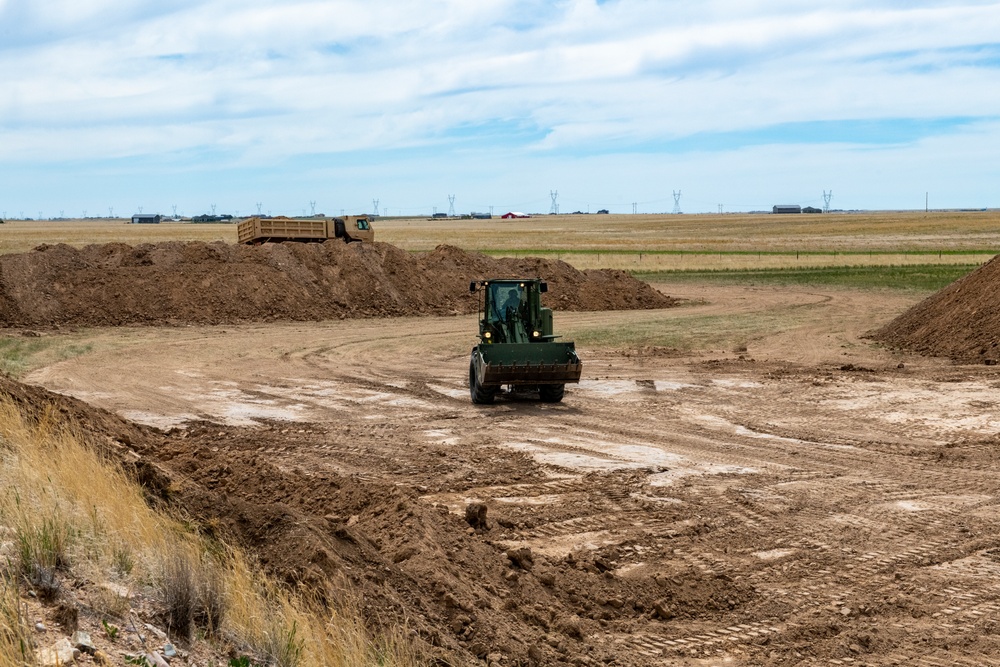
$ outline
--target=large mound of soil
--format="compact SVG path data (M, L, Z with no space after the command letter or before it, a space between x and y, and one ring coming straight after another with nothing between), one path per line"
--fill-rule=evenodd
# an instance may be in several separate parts
M350 317L372 317L475 312L477 300L467 292L470 279L513 277L542 277L549 282L548 304L559 310L617 310L671 307L675 301L621 271L578 271L564 262L539 259L495 259L444 245L425 255L414 255L388 244L345 244L338 241L319 244L285 243L253 247L221 243L173 242L132 246L121 244L92 245L79 249L66 245L41 245L29 253L0 256L0 326L110 325L190 323L213 324L283 320L303 321Z
M474 527L445 507L419 500L420 489L387 481L276 465L266 451L329 441L329 434L317 425L303 425L291 436L283 423L267 429L248 429L203 423L186 430L165 433L127 421L78 400L19 383L0 374L0 397L13 401L29 419L60 414L88 444L124 466L148 491L152 501L197 522L202 530L247 549L273 577L320 594L337 581L348 581L368 624L385 629L409 628L418 651L434 665L483 664L476 659L489 658L489 664L517 666L561 664L646 664L646 660L625 648L594 641L608 621L628 626L652 615L713 619L754 595L749 586L686 565L668 577L614 577L598 552L555 561L525 549L508 552L500 535L516 518L507 516L502 507L492 507L485 526ZM523 481L545 481L547 475L520 455L489 448L461 450L431 447L424 453L430 462L444 461L464 479L474 470L496 475L498 481L515 474ZM677 509L676 522L686 518L685 510ZM460 484L449 491L468 488Z
M887 344L927 355L948 357L957 361L976 363L988 362L995 363L1000 357L1000 255L977 270L943 289L908 310L885 326L871 333L871 337Z

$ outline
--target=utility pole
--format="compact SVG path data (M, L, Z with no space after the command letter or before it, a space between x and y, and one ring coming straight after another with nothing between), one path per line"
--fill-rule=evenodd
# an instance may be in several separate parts
M929 192L925 192L925 213L930 211L929 210Z

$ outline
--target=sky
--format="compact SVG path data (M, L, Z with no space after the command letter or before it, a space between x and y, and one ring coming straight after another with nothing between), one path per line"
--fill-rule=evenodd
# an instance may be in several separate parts
M776 203L823 207L825 192L836 209L1000 208L1000 2L723 0L678 1L662 0L318 0L0 0L0 217L69 217L160 212L297 215L375 212L387 215L523 211L650 213L680 210L686 213L768 210Z

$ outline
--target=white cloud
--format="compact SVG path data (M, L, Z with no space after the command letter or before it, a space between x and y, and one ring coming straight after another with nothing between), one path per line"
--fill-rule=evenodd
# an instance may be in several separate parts
M996 116L1000 101L995 79L1000 63L1000 4L988 2L825 2L712 0L702 3L666 3L644 0L546 2L522 0L391 2L295 2L200 0L163 4L145 0L84 2L0 0L0 90L0 159L14 169L28 164L42 168L129 158L168 169L178 154L217 172L256 163L295 162L314 154L350 155L375 150L386 160L411 160L414 149L428 150L430 174L436 161L462 161L467 174L470 152L575 171L581 155L609 156L664 146L662 158L697 165L701 159L672 153L671 141L809 122ZM778 151L807 152L813 148L779 139ZM917 151L945 150L928 136ZM501 132L508 125L522 131L505 143ZM996 148L991 132L979 151ZM886 148L880 155L900 157L897 148Z

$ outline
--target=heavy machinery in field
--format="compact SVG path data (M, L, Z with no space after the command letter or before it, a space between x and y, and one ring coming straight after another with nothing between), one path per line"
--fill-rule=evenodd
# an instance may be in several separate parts
M469 372L469 385L472 402L476 404L490 404L504 385L511 391L536 391L543 402L559 402L563 399L565 384L579 382L582 367L573 342L557 342L553 330L552 310L541 305L541 294L547 292L547 283L537 279L505 279L472 281L469 292L481 294L479 314L479 344L472 349Z
M339 238L347 242L374 242L374 232L368 215L355 216L302 218L290 218L280 217L272 218L252 217L240 222L237 227L238 243L257 245L266 242L296 241L303 242L322 242L328 239Z

